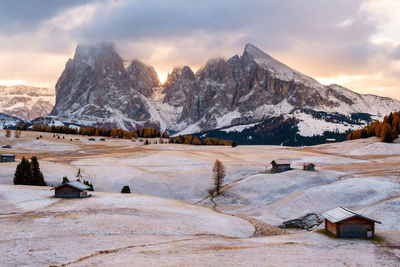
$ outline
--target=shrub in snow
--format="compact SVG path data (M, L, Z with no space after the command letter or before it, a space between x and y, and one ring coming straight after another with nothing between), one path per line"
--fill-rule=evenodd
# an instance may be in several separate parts
M128 185L126 185L122 188L121 193L131 193L130 188Z

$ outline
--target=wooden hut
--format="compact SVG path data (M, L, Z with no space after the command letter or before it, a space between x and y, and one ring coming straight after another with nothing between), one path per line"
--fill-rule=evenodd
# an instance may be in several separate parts
M55 197L62 198L84 198L88 197L87 190L91 188L90 187L78 181L74 181L66 183L53 188L55 191Z
M288 160L274 160L270 163L272 164L271 172L278 173L278 172L282 172L290 170L291 166L291 162Z
M326 141L327 145L329 143L335 143L336 141L336 139L330 138L326 139Z
M311 163L304 163L303 166L303 170L310 171L314 171L315 169L315 164Z
M14 154L4 153L2 154L0 154L0 162L14 162L15 160L15 156Z
M356 213L355 212L343 207L338 207L321 214L325 219L325 229L331 233L338 237L342 237L346 238L351 237L356 237L373 238L375 230L375 223L381 224L381 222L375 220L361 215Z

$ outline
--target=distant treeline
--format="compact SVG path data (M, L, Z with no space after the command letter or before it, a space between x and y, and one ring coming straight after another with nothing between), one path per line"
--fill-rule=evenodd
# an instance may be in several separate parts
M234 147L238 145L233 141L229 140L224 140L216 138L212 138L208 137L201 140L194 136L188 135L183 136L173 137L169 138L169 143L187 144L196 145L222 145Z
M391 143L394 139L398 137L400 132L400 112L394 112L396 113L391 113L387 116L384 117L383 121L376 121L369 124L363 128L349 133L346 140L351 140L355 139L366 138L373 136L379 137L382 142L386 142Z
M115 138L122 138L126 139L139 138L154 138L161 137L167 139L169 138L168 132L164 130L163 134L159 129L151 128L144 128L138 129L134 131L127 131L119 128L109 129L100 128L94 127L86 127L74 128L66 126L50 126L38 124L34 124L32 127L32 131L45 132L55 133L62 134L82 135L91 136L99 136ZM26 130L25 125L19 125L18 129L22 130Z
M65 126L50 126L39 124L33 124L31 131L46 132L64 134L80 135L89 136L98 136L116 138L132 139L133 138L158 138L169 139L169 143L183 144L198 145L214 145L237 146L236 142L229 140L223 140L216 138L212 138L208 137L201 140L197 137L189 135L174 137L170 138L168 132L165 130L162 134L159 129L151 128L143 128L132 131L128 131L118 128L111 129L107 129L95 127L84 127L76 128ZM17 125L17 129L22 130L28 130L25 124Z

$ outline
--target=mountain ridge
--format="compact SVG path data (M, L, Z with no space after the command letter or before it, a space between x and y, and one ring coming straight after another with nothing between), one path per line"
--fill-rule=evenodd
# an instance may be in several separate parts
M190 134L227 128L238 125L253 125L282 115L287 119L294 116L297 120L298 134L304 136L320 135L322 129L318 126L318 122L334 132L342 133L360 126L357 121L345 121L354 114L370 114L353 116L374 119L380 119L392 111L400 110L400 102L390 98L359 94L338 85L323 85L314 79L278 61L252 44L246 45L241 56L236 55L228 59L211 59L195 73L187 66L176 68L169 74L165 83L161 86L154 68L143 63L139 60L125 61L118 55L114 45L104 43L96 46L78 46L73 58L68 61L65 69L56 85L57 100L50 117L63 122L79 124L130 129L149 126L165 129L176 134ZM330 121L329 116L339 118L335 121ZM315 131L303 130L312 127ZM328 117L317 115L326 113Z
M49 114L54 105L55 91L52 89L42 87L38 87L22 85L6 86L0 85L0 112L6 114L26 120L31 120L36 118L42 116Z

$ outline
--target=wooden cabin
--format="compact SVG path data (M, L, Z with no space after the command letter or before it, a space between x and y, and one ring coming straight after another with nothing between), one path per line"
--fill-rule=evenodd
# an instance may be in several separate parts
M330 138L326 139L326 143L328 144L329 143L335 143L336 141L336 139L331 138L329 139Z
M291 169L291 162L288 160L274 160L270 163L272 164L271 172L275 173L287 171Z
M3 144L2 147L3 149L7 149L12 147L11 146L7 144Z
M310 171L315 171L315 164L311 163L306 163L304 164L303 165L303 170Z
M2 154L0 154L0 162L14 162L15 160L15 156L14 154L4 153Z
M71 182L65 183L53 188L55 191L55 197L60 198L85 198L91 196L90 193L88 196L87 191L90 187L78 181L73 181Z
M375 230L375 223L381 224L381 222L375 220L361 215L356 213L355 212L343 207L338 207L321 214L325 219L325 229L331 233L338 237L344 238L357 237L369 238L373 238Z

